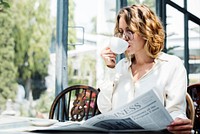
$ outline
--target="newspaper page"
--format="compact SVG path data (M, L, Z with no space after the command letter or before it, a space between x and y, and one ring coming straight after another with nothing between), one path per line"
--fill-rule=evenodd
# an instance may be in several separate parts
M108 130L140 130L144 130L157 131L165 129L173 120L172 118L162 104L157 96L153 90L151 90L124 106L112 111L105 114L101 114L89 119L82 124L84 126L91 126L100 128Z

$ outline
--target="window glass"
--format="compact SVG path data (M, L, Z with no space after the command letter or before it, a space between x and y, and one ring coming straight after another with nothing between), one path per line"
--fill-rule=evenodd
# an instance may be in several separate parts
M4 66L0 66L9 72L3 71L6 73L1 73L0 79L4 78L6 81L1 81L2 85L11 85L7 87L0 86L0 114L8 114L12 113L14 115L27 116L43 118L48 118L49 110L55 95L56 59L56 41L57 1L53 0L49 1L46 0L42 1L34 0L28 1L24 0L19 2L16 1L11 3L11 8L7 9L12 13L12 15L0 13L0 21L6 21L0 23L1 27L1 31L3 31L5 38L0 38L0 46L4 53L0 53L0 59ZM104 45L108 45L109 37L113 36L114 25L116 14L116 2L104 0L86 0L82 1L76 0L69 0L68 39L67 65L68 71L67 75L68 81L68 86L79 84L89 85L95 87L96 87L96 80L101 77L104 71L103 64L100 57L100 50ZM3 45L6 40L8 44L6 47ZM7 93L3 99L2 96L5 93ZM5 89L3 94L1 89ZM7 64L8 58L10 65ZM10 69L6 69L9 65Z
M200 2L199 0L192 0L190 1L188 0L187 5L188 6L187 9L189 12L193 14L199 18L200 18L200 12L199 8Z
M127 3L128 1L128 5L137 4L143 4L148 5L155 13L155 4L156 0L128 0Z
M167 6L167 15L166 24L167 22L166 30L166 34L167 38L166 39L166 43L167 53L172 54L179 56L183 61L184 57L184 17L182 13L172 7L168 5Z
M78 45L74 45L69 43L70 49L68 46L68 85L81 84L89 85L95 87L96 87L96 82L99 78L103 77L104 71L104 65L102 60L100 56L100 51L104 45L108 45L109 37L113 36L115 18L116 16L116 6L115 2L111 1L101 0L86 0L82 1L78 0L74 0L74 18L73 27L82 27L85 31L81 31L76 29L73 30L76 32L76 40L80 42L80 40L84 40L82 44ZM69 13L73 11L69 10Z
M103 0L98 0L99 4L98 8L97 23L97 35L98 33L97 40L97 62L96 66L97 74L97 82L99 79L103 79L105 74L105 67L103 59L100 57L100 53L103 48L107 46L108 46L110 37L112 37L114 34L114 29L116 17L116 13L118 12L116 6L117 8L117 4L113 1Z
M189 75L190 85L191 83L195 83L199 82L200 78L200 26L190 21L189 22L189 30L188 28L189 36Z
M41 1L35 0L26 1L26 0L19 1L8 1L10 8L5 9L4 8L5 12L0 12L0 25L1 29L0 36L4 38L0 38L0 57L1 69L0 78L1 82L0 89L0 114L9 115L23 116L27 116L43 118L48 118L48 114L51 103L54 96L55 86L55 67L54 69L55 61L55 50L54 46L55 42L55 31L56 25L55 20L56 18L55 13L52 9L55 4L52 4L52 1L46 0Z
M184 0L170 0L172 1L178 5L183 8L184 6Z

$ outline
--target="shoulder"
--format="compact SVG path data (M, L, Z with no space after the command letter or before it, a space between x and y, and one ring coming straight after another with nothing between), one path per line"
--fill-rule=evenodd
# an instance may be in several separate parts
M174 55L172 55L162 52L159 56L157 60L161 63L160 65L164 68L169 70L173 70L177 72L186 71L184 64L184 63L178 56Z
M183 64L183 62L178 56L174 55L171 55L163 52L159 55L158 60L164 61L170 64L174 63L172 64L177 65Z

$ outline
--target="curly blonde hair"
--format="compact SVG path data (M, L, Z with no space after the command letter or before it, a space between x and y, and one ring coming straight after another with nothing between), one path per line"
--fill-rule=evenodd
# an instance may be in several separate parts
M123 16L129 28L135 33L141 36L146 42L144 48L147 53L150 57L155 58L158 56L159 52L161 52L164 47L164 43L165 33L163 26L160 20L156 14L149 8L145 5L131 5L133 6L128 6L121 9L118 14L116 20L117 18L115 27L114 32L116 35L119 31L119 19Z

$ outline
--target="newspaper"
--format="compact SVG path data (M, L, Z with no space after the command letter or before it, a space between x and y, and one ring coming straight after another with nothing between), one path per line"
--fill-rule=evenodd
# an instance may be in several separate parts
M69 132L109 132L107 133L111 132L112 134L122 132L131 132L146 131L155 133L155 131L161 132L166 129L166 128L173 120L172 118L162 104L157 96L153 90L151 90L140 96L126 105L115 110L108 112L104 114L97 115L83 122L74 122L70 121L64 122L60 122L53 125L44 129L44 128L34 130L33 132L43 132L47 131L47 132L51 131L58 132L56 131Z
M158 131L166 129L166 128L173 120L172 118L162 104L157 96L153 90L151 90L132 101L126 105L115 110L109 112L105 114L101 114L89 119L81 125L86 127L88 126L92 127L91 126L99 128L106 130L139 130L143 130Z

